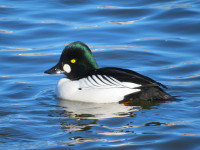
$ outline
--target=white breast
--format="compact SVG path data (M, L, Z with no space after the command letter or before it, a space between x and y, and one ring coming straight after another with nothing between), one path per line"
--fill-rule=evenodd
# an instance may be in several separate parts
M134 89L141 86L142 85L140 85L128 82L121 82L114 78L109 76L101 75L93 75L82 79L73 81L68 79L64 78L59 81L57 86L56 93L59 98L75 101L91 102L98 103L105 103L118 102L121 100L123 100L124 96L132 93L140 91L140 89Z

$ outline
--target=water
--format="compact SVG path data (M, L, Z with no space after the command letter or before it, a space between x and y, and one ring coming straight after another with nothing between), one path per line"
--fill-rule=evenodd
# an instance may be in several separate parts
M112 149L116 150L127 149L140 149L144 150L157 149L195 150L200 149L200 132L199 128L200 120L200 70L199 44L200 34L200 1L177 0L151 1L144 0L140 1L110 1L50 0L46 1L42 0L27 1L23 0L1 0L0 7L0 60L1 64L0 75L1 86L0 91L0 99L1 103L0 110L0 149L91 149L95 150L102 149ZM154 79L168 86L167 92L177 97L177 100L153 103L136 103L131 106L126 106L118 104L92 104L59 100L54 96L54 89L58 81L63 75L50 76L42 73L57 63L59 55L66 44L77 40L82 41L90 46L100 67L113 66L131 69L137 71Z

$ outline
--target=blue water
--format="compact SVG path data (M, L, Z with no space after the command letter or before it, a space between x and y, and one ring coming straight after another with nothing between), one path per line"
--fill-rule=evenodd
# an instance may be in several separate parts
M1 85L0 92L0 149L88 149L97 150L108 149L119 150L123 149L150 150L189 150L195 150L200 149L200 132L199 128L200 120L200 42L200 1L178 0L163 0L117 1L111 0L93 1L87 0L83 1L77 0L36 0L32 1L22 0L1 0L0 5L0 81ZM176 97L176 100L161 102L138 103L128 106L115 103L111 104L95 104L75 102L60 100L55 97L54 90L58 81L64 75L47 75L42 72L56 64L65 45L77 40L82 41L90 46L100 67L113 66L131 69L148 76L168 86L167 92Z

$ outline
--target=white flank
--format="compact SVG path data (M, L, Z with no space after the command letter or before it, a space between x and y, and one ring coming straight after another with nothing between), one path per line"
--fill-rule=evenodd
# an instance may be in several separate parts
M141 90L136 88L142 86L140 85L128 82L121 82L114 78L113 77L97 75L93 75L79 80L77 80L73 81L65 78L61 79L58 83L56 93L59 98L75 101L89 102L98 103L106 103L119 102L119 101L124 99L124 96L132 93L140 91Z
M63 66L63 70L68 73L72 72L71 71L71 69L70 65L66 64Z

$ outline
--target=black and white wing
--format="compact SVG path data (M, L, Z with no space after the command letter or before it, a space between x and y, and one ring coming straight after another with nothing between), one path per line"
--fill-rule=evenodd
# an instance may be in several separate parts
M108 75L98 74L94 74L83 78L79 80L80 84L80 88L104 88L102 89L110 88L137 88L141 86L140 84L136 84L131 82L122 82L117 79L113 77Z
M85 84L91 87L99 87L103 86L112 87L122 87L135 88L152 87L157 86L157 87L161 86L165 88L167 88L167 87L160 83L155 81L152 79L146 76L140 74L136 72L131 70L118 68L112 67L104 67L106 68L101 68L89 73L84 79Z
M173 97L172 96L163 91L159 86L166 88L167 87L161 84L162 83L157 82L150 78L142 75L136 72L130 70L118 68L108 67L110 68L103 68L95 70L89 73L84 77L80 80L80 88L87 89L96 89L96 91L104 91L103 94L101 92L100 96L105 95L109 95L109 99L113 95L120 94L121 97L117 99L122 102L122 101L135 100L163 100L170 99ZM114 91L111 95L109 93L113 91ZM107 88L110 90L105 90ZM102 90L98 90L99 89L104 89Z

